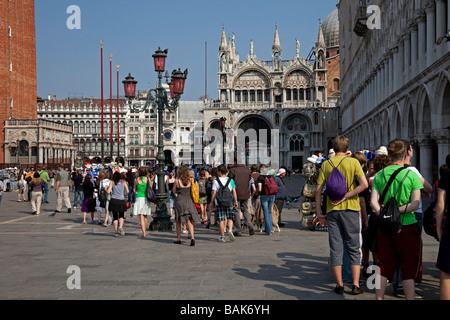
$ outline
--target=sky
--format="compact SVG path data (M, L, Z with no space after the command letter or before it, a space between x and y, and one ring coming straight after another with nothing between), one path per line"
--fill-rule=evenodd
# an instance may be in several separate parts
M37 85L38 97L47 98L48 94L56 96L58 100L70 97L101 97L101 66L100 41L103 41L104 85L104 97L110 97L110 83L109 54L112 54L113 76L113 96L117 95L117 65L119 65L120 96L124 95L122 82L129 73L138 81L137 90L145 91L156 87L158 74L154 71L152 55L158 48L168 49L166 66L170 74L174 69L189 70L183 101L194 101L205 95L205 88L210 99L218 99L218 53L223 25L228 39L234 32L237 51L242 61L250 52L250 39L254 44L254 53L260 60L271 60L271 52L276 24L280 35L283 60L288 60L296 55L296 37L301 42L300 54L306 58L317 39L319 27L319 19L324 20L336 7L336 0L322 0L318 1L304 0L174 0L168 1L136 0L37 0L35 4L37 64ZM79 6L79 19L75 20L74 11L66 12L71 5ZM67 28L72 25L79 21L79 29Z

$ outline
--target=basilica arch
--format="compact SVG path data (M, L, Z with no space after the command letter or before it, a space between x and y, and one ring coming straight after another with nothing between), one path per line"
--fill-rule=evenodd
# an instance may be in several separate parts
M433 115L436 115L432 122L436 125L433 129L442 128L446 128L450 127L450 71L444 70L440 75L437 87L436 98L437 99L435 104L433 104L437 107L433 111Z
M282 162L286 163L295 171L302 169L304 161L310 156L311 150L311 141L312 121L307 115L299 113L292 113L286 116L281 125L280 144L282 152Z

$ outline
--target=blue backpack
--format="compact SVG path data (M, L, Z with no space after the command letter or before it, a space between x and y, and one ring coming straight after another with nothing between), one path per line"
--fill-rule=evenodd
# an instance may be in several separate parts
M333 168L333 169L328 178L326 182L326 188L325 192L331 201L337 201L343 199L347 191L347 187L345 178L341 171L338 168L342 161L346 159L345 157L336 167L330 159L329 162Z

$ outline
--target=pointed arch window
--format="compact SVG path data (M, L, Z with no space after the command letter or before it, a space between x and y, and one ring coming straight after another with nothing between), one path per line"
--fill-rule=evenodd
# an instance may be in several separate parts
M305 143L304 137L300 135L295 135L291 137L290 142L290 151L304 151Z

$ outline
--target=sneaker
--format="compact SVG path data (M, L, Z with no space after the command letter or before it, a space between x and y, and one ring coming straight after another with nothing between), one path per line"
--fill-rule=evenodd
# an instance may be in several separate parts
M119 232L122 237L125 236L125 233L123 228L121 227L119 227Z
M114 233L116 234L114 235L116 238L120 236L119 235L118 233Z
M187 234L189 232L185 229L183 229L182 233L185 234Z
M217 240L220 242L221 242L225 243L226 241L225 237L221 237Z
M235 237L232 231L230 230L228 230L228 234L230 239L230 241L234 241L235 239Z
M364 293L364 290L362 288L355 285L353 285L352 290L352 294L354 295L358 295Z
M425 297L417 292L415 294L415 299L418 300L424 300L425 298Z
M402 298L401 299L405 298L405 295L403 289L401 288L402 289L397 289L393 290L393 295L398 298Z
M344 292L344 287L342 286L336 286L335 290L334 288L335 293L340 294L342 295Z

